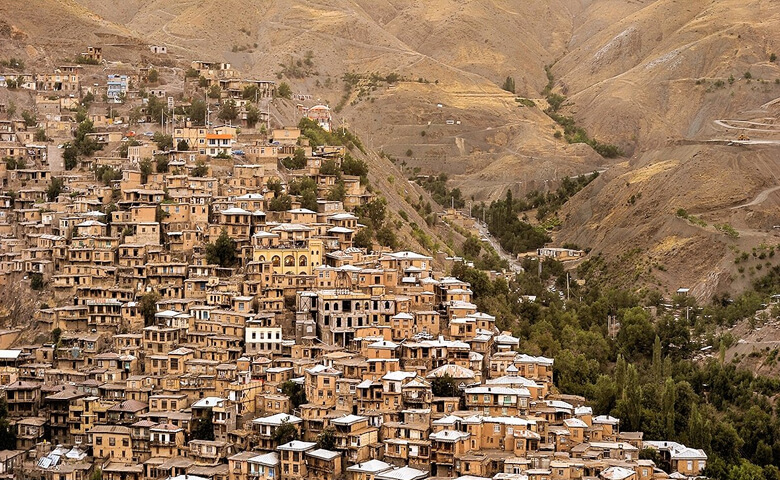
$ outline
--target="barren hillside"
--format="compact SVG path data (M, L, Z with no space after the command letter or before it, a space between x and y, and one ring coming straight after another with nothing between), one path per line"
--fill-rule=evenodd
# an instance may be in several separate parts
M368 146L396 158L406 174L448 172L453 184L477 201L498 198L509 187L518 194L555 186L560 177L606 169L606 173L565 207L563 225L555 240L570 240L606 253L641 252L642 259L633 259L639 279L670 289L679 284L697 285L702 298L729 285L747 283L756 270L737 271L733 252L773 243L779 191L772 190L780 173L776 99L780 96L780 68L771 55L780 50L780 3L770 0L549 0L542 2L455 0L304 0L255 2L248 0L43 0L41 5L11 0L0 3L0 14L17 30L13 40L0 45L0 56L23 55L32 63L56 64L91 44L103 44L108 58L151 61L143 55L144 44L164 43L181 66L193 59L227 60L252 77L283 78L296 90L340 108L336 119L359 133ZM548 81L544 66L551 65L553 91L568 96L560 113L570 115L594 137L620 146L631 158L605 160L584 144L571 145L554 134L561 129L542 110L548 106L541 93ZM405 80L397 84L345 85L344 73L388 75L395 72ZM283 67L310 53L315 67L302 78L282 73ZM517 96L534 100L535 106L525 105L500 87L506 77L514 78ZM738 147L724 145L742 132L763 143ZM676 215L681 208L708 223L697 225ZM731 225L740 235L735 239L712 225Z

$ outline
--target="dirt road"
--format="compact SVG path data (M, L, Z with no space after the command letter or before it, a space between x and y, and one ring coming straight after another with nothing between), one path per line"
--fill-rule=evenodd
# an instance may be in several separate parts
M770 194L776 191L780 190L780 186L776 186L764 190L757 195L755 199L748 203L741 205L730 208L733 209L738 209L758 205L766 201Z
M513 255L503 250L498 242L489 232L486 226L479 221L475 221L475 224L479 232L482 239L487 239L488 242L498 254L503 259L507 261L512 271L518 273L524 271L521 265Z

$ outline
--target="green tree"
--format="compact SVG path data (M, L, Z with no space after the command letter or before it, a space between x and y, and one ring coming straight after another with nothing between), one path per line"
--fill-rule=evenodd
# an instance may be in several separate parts
M63 189L64 185L64 180L61 178L53 177L46 191L47 197L48 202L54 202L61 193Z
M38 291L43 290L44 286L43 274L36 272L31 274L30 278L31 284L31 289Z
M24 121L26 127L33 127L37 125L37 118L35 114L26 110L25 109L22 113L22 117Z
M366 177L369 171L368 166L365 161L354 157L348 153L347 153L342 161L341 170L344 174L349 175L362 177Z
M307 403L305 392L303 386L295 382L287 381L282 383L280 387L281 393L289 397L293 408L297 408L301 405Z
M215 437L214 432L213 415L211 410L209 410L204 417L195 419L192 426L191 433L191 440L204 440L213 441Z
M615 406L618 397L618 388L614 378L608 375L600 375L592 390L593 407L595 412L604 413L610 413Z
M676 418L675 407L676 393L677 387L673 379L671 377L666 380L664 386L662 402L663 407L662 412L662 416L664 421L665 433L665 438L671 439L675 437L675 422Z
M771 465L773 462L773 450L771 446L764 442L764 439L758 441L753 459L755 463L763 467L764 466Z
M314 179L310 177L306 176L302 176L294 179L289 183L288 188L288 193L292 195L297 195L299 196L309 190L316 191L317 185Z
M481 240L477 237L473 235L469 235L466 239L463 244L463 253L464 257L471 259L478 259L482 249L482 244Z
M206 244L206 256L208 264L217 264L224 268L234 266L238 261L238 253L236 243L228 234L226 229L223 228L219 236L215 242Z
M336 175L336 176L340 175L341 171L335 161L331 159L328 159L323 161L320 167L320 174L323 175Z
M183 139L177 143L176 150L179 151L188 151L189 149L189 145L187 141Z
M385 225L376 231L376 237L377 241L380 245L388 247L393 250L397 249L398 245L398 240L395 231L389 225Z
M273 192L275 197L281 195L284 191L283 186L279 179L275 178L269 178L266 185L268 191Z
M139 166L140 171L141 175L141 183L145 184L148 180L149 175L153 174L153 166L151 158L145 158L140 161Z
M57 344L59 344L61 338L62 332L62 330L58 327L54 329L53 329L51 333L52 343Z
M252 84L253 85L248 85L243 88L242 93L242 98L246 100L256 100L258 93L258 89L256 85Z
M156 155L155 157L156 173L168 173L169 169L169 159L167 155Z
M709 450L712 440L710 430L709 422L702 417L698 406L694 403L691 407L688 423L688 430L687 434L689 446L693 448L700 448Z
M221 90L219 86L220 85L215 84L208 88L208 97L214 99L219 99L221 95Z
M440 377L433 378L431 381L431 386L433 397L454 397L459 396L459 390L455 379L448 374L445 374Z
M207 113L207 106L205 101L199 98L194 98L191 103L188 112L189 117L195 125L205 125L205 120Z
M106 185L109 186L115 181L122 179L122 172L108 165L100 165L95 168L95 176L96 180L100 181Z
M303 192L300 198L301 207L314 211L318 211L318 200L317 195L315 190L307 190Z
M508 91L512 93L515 93L515 81L513 77L509 76L505 79L505 80L502 86L502 89Z
M317 437L316 442L317 449L334 450L336 443L335 429L331 426L324 429Z
M157 123L161 123L162 121L163 114L167 108L167 104L165 103L156 96L150 95L147 100L145 110L147 116L150 117L153 122Z
M15 426L12 426L7 419L8 409L6 400L4 397L0 399L0 450L12 450L16 449L17 436Z
M185 78L199 78L199 71L191 67L185 71Z
M660 382L662 378L663 372L663 368L662 351L660 338L657 334L653 345L652 356L652 367L653 379L658 382Z
M66 143L63 148L63 154L64 166L66 170L73 170L78 164L78 151L76 147L70 143Z
M621 321L621 328L616 339L621 350L626 357L633 359L646 355L651 352L654 339L656 335L653 325L650 321L648 313L641 307L634 307L623 312L623 317Z
M306 157L304 149L300 148L296 148L293 157L287 157L282 160L282 164L289 169L301 169L305 167L307 163Z
M283 98L290 99L292 96L292 91L289 85L285 82L281 82L278 88L277 89L277 94L278 96Z
M346 189L345 185L343 181L337 181L335 185L330 189L326 197L330 201L344 201L346 194Z
M286 211L291 209L292 205L292 198L287 194L282 194L277 196L270 200L268 207L268 211Z
M749 462L748 460L743 459L737 464L731 466L728 472L728 476L729 480L766 480L762 468Z
M157 302L161 300L161 295L155 291L144 293L140 298L138 306L139 312L143 317L145 326L152 326L155 322L155 315L157 311Z
M274 442L278 445L282 445L290 442L299 438L299 434L298 430L296 426L286 421L282 421L280 425L276 429L273 434L273 438Z
M196 166L192 169L191 176L196 177L204 177L208 174L209 170L208 166L204 160L200 159L196 161Z
M716 421L711 437L712 451L722 458L728 463L732 464L738 462L741 457L741 451L744 441L731 423L726 421ZM691 418L689 425L688 441L692 448L703 448L706 438L706 434L705 425L697 409L692 409Z
M35 133L34 136L34 141L39 142L46 142L50 140L47 136L46 133L45 129L41 128L38 128Z
M616 408L620 413L619 414L626 431L640 431L642 423L642 389L639 382L638 373L635 366L629 363L626 374L626 383L623 392L623 396L618 402Z
M353 245L358 248L366 249L367 251L371 251L373 247L373 233L370 227L364 227L353 236Z
M218 114L218 118L224 121L235 121L238 116L238 109L234 100L229 98L227 101L223 102Z
M260 118L260 112L255 106L250 104L246 109L246 118L247 126L251 128L255 127Z
M173 149L173 139L171 135L166 135L160 132L155 132L152 139L156 144L159 150L164 151L168 151Z
M157 70L155 69L151 69L148 71L147 78L148 82L153 83L157 83L159 79L159 74Z

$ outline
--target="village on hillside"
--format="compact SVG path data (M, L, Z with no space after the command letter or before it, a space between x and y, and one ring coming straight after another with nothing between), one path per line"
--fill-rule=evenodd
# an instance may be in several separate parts
M276 81L246 79L228 64L196 61L186 70L118 65L103 60L100 47L91 47L73 63L47 72L0 70L0 98L31 97L33 105L0 100L0 286L18 299L0 306L5 317L33 302L32 318L0 332L0 478L60 480L336 480L481 480L644 480L697 478L706 467L706 453L674 442L644 441L642 432L621 432L620 419L594 412L587 399L557 390L554 360L517 351L521 340L497 328L495 318L476 309L469 284L450 275L451 264L462 260L433 252L418 253L400 248L387 227L376 235L386 208L370 185L358 138L332 124L330 109ZM279 96L296 101L297 122L279 124L268 104ZM154 54L164 56L166 47L151 47Z

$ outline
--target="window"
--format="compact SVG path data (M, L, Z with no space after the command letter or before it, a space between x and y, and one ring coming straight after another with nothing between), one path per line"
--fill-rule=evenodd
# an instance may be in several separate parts
M494 427L494 433L500 433L501 429L500 424L495 424Z

